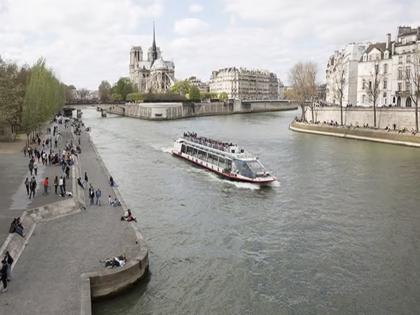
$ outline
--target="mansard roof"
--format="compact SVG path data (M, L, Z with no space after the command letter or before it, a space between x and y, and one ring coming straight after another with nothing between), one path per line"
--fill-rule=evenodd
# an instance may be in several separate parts
M369 54L372 50L377 49L382 53L384 53L386 49L386 43L384 42L378 42L380 43L376 43L369 45L365 52L365 53Z

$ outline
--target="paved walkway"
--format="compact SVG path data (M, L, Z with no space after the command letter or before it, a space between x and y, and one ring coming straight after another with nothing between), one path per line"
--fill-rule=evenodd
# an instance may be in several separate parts
M9 290L0 296L0 314L80 314L80 275L85 272L104 269L99 260L128 252L130 247L135 247L135 236L127 222L119 221L122 211L121 207L112 207L107 204L107 195L114 195L112 190L108 183L108 179L99 163L87 134L81 134L82 152L80 156L81 173L88 172L90 182L95 188L99 187L102 192L102 206L89 206L86 192L87 209L80 213L37 225L28 245L21 256L12 273L12 280L9 284Z
M59 166L43 166L42 163L37 163L38 167L38 173L36 177L37 183L37 188L35 198L29 200L24 183L26 177L30 178L30 174L28 169L29 157L25 157L22 152L8 154L0 154L0 175L1 181L0 188L0 199L4 201L0 206L0 242L2 243L7 237L10 224L14 217L20 216L24 210L45 205L62 199L62 197L54 194L54 190L53 181L55 176L65 175ZM58 143L58 148L53 148L53 152L61 152L66 144L73 138L70 128L64 129L64 125L59 125L61 137ZM41 181L47 176L49 177L50 187L50 193L47 195L42 195L43 189ZM72 182L71 177L66 180L66 191L72 191Z

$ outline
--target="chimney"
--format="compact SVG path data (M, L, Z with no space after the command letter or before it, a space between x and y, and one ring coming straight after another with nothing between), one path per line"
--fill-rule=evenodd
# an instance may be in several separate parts
M392 47L391 52L392 56L393 55L395 54L395 42L393 42L391 46Z
M386 48L386 50L390 50L391 42L391 35L389 32L387 35Z

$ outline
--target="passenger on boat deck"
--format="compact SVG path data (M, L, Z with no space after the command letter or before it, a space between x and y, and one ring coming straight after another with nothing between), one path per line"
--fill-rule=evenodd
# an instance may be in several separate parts
M196 133L191 132L187 132L183 134L185 138L189 138L191 141L199 143L203 145L209 146L216 149L223 151L229 151L230 147L235 146L234 144L225 142L222 142L208 138L204 137L198 137Z

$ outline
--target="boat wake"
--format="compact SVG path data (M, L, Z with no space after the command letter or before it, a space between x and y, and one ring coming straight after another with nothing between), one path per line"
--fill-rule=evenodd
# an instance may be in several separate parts
M241 182L228 180L223 178L212 172L207 171L203 169L196 168L196 170L200 172L204 172L213 180L221 183L230 185L240 189L257 190L258 190L262 187L256 184L243 182Z

